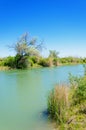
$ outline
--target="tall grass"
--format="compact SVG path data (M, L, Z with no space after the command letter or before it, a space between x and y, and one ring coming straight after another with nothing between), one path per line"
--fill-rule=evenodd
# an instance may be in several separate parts
M68 86L64 84L62 85L57 85L50 93L48 97L48 108L49 114L51 118L52 119L56 121L59 126L59 130L81 130L82 127L82 130L85 130L86 126L86 74L85 72L83 77L76 77L72 76L70 79L70 85Z
M66 122L66 118L65 118L67 114L66 111L67 110L69 105L68 102L69 102L68 99L68 95L69 91L68 93L69 90L67 86L65 85L59 85L55 87L51 92L48 98L48 110L51 117L52 118L57 121L58 124Z

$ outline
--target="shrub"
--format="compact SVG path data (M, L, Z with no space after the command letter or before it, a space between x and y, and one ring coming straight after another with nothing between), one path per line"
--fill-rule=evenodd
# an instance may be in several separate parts
M33 56L31 57L30 58L34 64L39 62L39 57Z
M15 67L18 69L24 69L28 67L28 57L26 56L22 56L18 54L15 56Z
M33 60L30 58L28 58L28 67L32 67L34 64Z
M86 99L86 70L84 70L84 76L83 77L79 77L70 75L70 86L74 91L72 95L73 100L73 104L80 104L80 103L85 101Z
M0 66L4 66L4 57L2 60L0 57Z
M5 58L4 61L4 66L8 66L9 67L14 68L15 64L14 66L15 61L14 57L8 56L10 57Z
M40 58L39 65L40 65L44 67L49 67L49 63L47 58L44 59L43 57L41 60Z
M73 96L74 98L74 103L77 104L79 103L80 105L80 103L85 101L86 99L86 77L82 77L82 79L81 77L78 83L77 81L77 86Z

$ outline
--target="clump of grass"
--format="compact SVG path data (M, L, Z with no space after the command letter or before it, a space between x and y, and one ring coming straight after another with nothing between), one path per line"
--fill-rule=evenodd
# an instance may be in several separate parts
M67 114L66 111L67 110L69 105L68 102L69 102L68 99L68 95L69 91L68 93L69 90L67 86L65 85L57 85L51 92L48 98L48 110L51 118L52 118L57 121L58 124L66 122L66 118L65 118Z
M71 76L70 79L70 85L68 86L64 84L62 85L57 85L51 92L48 97L48 108L49 114L51 118L51 119L55 120L58 125L58 130L85 130L86 126L86 74L85 72L83 77L77 77Z

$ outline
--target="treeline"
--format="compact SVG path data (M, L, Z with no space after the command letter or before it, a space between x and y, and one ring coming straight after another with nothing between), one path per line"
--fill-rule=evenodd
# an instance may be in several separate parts
M14 45L8 47L12 49L16 52L16 55L15 56L11 56L4 58L0 58L0 67L8 67L10 69L23 69L31 67L48 67L61 65L66 64L77 64L81 63L82 64L86 63L86 58L69 57L60 58L58 55L60 54L55 50L50 50L49 52L49 56L46 58L45 58L41 56L41 52L43 48L43 42L38 43L37 39L33 38L30 38L27 33L23 35Z
M10 67L8 68L12 69L10 68L15 69L22 69L32 67L49 67L62 65L73 64L85 64L86 62L86 58L82 58L70 57L65 57L63 58L57 57L58 58L54 57L50 57L50 56L47 58L42 58L44 57L33 55L35 56L28 56L24 55L26 56L22 56L18 54L17 55L13 57L11 56L4 58L0 58L0 66Z

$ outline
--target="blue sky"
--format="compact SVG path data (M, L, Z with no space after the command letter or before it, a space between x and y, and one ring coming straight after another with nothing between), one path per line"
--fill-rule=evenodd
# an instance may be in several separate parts
M39 40L43 39L45 44L44 44L47 49L42 52L43 55L46 56L48 55L48 51L51 50L56 50L60 53L59 56L78 56L85 57L86 55L86 0L0 0L0 57L4 57L10 55L14 55L14 54L13 50L9 50L7 46L8 45L14 44L17 40L23 33L28 32L31 37L38 37Z

